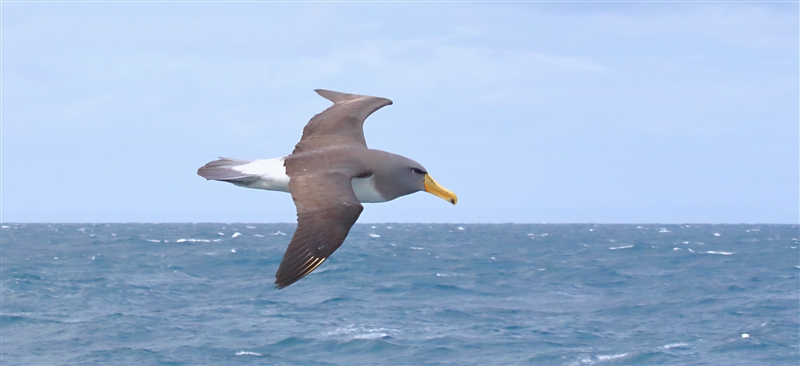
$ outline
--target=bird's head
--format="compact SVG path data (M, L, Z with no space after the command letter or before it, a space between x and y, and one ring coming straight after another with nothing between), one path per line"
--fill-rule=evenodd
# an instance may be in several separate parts
M402 196L420 191L425 191L441 198L455 205L458 200L457 195L451 191L441 186L430 176L425 168L417 162L399 155L385 153L392 157L383 160L385 163L376 169L376 179L391 180L391 182L386 182L386 187L388 187L388 192L384 192L389 200Z

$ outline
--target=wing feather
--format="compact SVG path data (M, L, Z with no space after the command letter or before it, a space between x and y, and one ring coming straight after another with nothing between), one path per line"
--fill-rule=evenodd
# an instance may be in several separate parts
M328 90L316 89L318 94L333 102L335 104L313 117L304 128L302 137L292 154L334 146L354 146L367 147L363 131L363 124L366 118L374 112L383 107L392 104L391 100L384 98L343 93Z
M349 175L333 171L327 171L292 177L290 183L290 190L298 210L298 225L276 274L275 286L282 289L303 278L317 268L337 249L342 245L349 231L358 218L363 209L353 192Z

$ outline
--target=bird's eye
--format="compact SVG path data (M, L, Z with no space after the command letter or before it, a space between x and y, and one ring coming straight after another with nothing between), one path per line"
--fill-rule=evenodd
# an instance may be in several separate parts
M411 169L413 173L418 174L425 174L427 173L421 170L416 168L413 168Z

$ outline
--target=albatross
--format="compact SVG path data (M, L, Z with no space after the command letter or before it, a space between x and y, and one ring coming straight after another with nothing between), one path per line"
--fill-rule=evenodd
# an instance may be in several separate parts
M289 156L253 161L225 158L212 161L199 168L197 173L206 179L227 182L242 187L287 192L291 194L297 210L297 227L276 273L275 286L280 289L295 283L316 269L341 246L363 209L361 203L384 202L419 191L425 191L456 205L457 195L438 184L421 164L403 156L367 147L363 131L363 124L366 118L379 109L392 103L390 99L318 89L317 93L334 104L314 117L305 125L301 139Z

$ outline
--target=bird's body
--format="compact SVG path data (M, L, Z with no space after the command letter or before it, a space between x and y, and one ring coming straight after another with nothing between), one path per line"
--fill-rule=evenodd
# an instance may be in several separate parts
M456 204L457 197L453 193L439 186L419 163L399 155L367 148L362 129L364 120L376 110L391 103L389 99L341 93L324 90L316 90L320 95L332 101L334 105L312 118L304 129L303 135L292 154L285 157L252 161L224 158L210 162L198 170L198 174L208 179L229 182L242 187L290 192L297 208L298 226L276 274L276 286L282 288L294 283L314 270L341 245L363 209L360 203L389 201L401 196L424 190Z
M241 187L275 191L290 192L289 186L290 178L286 173L285 161L287 157L261 159L251 161L223 158L210 163L216 171L216 178L208 178L216 180L226 181ZM354 177L351 181L352 188L357 198L360 203L373 203L386 202L397 197L389 198L385 197L376 187L377 177L373 174L367 177ZM368 155L374 155L391 154L379 150L368 149ZM365 170L372 171L381 171L379 166L369 167Z

